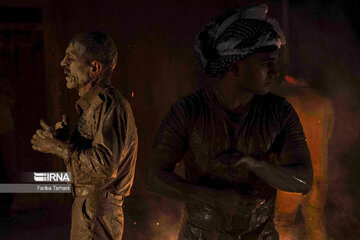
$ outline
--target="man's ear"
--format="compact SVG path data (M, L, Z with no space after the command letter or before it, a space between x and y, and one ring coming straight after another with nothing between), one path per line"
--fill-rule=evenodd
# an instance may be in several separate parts
M239 76L242 65L241 67L241 63L242 64L241 60L238 60L234 62L230 65L229 69L231 73L232 72L235 76Z
M102 69L102 64L98 61L95 60L90 63L90 77L92 78L96 77L101 73Z

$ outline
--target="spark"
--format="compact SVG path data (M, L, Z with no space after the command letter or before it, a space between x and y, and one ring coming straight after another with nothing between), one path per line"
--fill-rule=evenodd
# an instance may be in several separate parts
M131 97L134 97L134 92L132 92L131 95Z

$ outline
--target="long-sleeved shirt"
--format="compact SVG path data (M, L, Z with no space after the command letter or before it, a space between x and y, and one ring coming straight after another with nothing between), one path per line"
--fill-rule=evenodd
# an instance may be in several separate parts
M138 141L137 130L130 105L120 92L110 84L110 81L105 79L100 82L93 87L89 91L77 101L76 106L79 116L76 126L70 140L76 149L72 153L70 158L65 160L68 169L72 174L73 183L75 187L80 186L86 186L104 192L109 192L115 195L128 196L132 186L135 170L135 166L137 155Z

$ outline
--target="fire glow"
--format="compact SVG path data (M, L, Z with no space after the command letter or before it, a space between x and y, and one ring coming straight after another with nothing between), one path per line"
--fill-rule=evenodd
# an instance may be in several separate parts
M286 75L285 78L286 82L290 84L296 84L297 81L296 80L294 77Z

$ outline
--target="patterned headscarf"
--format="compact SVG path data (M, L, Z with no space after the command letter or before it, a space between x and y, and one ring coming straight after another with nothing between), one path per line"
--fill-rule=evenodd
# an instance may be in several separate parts
M216 17L204 27L197 37L194 48L200 63L206 74L212 77L217 77L225 72L235 60L243 59L253 53L279 49L285 42L285 37L278 23L275 19L270 19L266 17L268 9L267 4L245 9L238 8L230 10Z

